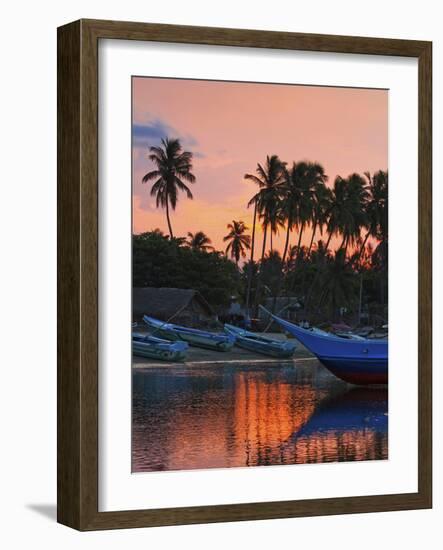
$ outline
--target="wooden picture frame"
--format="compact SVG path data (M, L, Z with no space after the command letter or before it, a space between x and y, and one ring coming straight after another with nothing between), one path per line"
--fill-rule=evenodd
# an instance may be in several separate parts
M212 28L91 20L80 20L58 28L58 522L80 530L90 530L264 519L427 508L432 507L431 330L432 241L431 228L432 114L431 99L432 46L431 42ZM418 59L419 113L419 165L418 169L419 191L419 335L418 418L419 422L418 493L238 504L109 512L98 512L98 183L98 43L100 39L115 39L311 51L412 57Z

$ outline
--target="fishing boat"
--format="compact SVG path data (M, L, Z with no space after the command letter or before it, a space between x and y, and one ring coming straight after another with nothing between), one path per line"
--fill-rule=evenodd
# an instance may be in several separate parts
M345 333L337 332L333 335L340 337L340 338L358 340L362 341L366 340L365 338L359 335L348 332Z
M234 335L236 339L235 344L240 347L247 349L260 354L280 358L287 358L292 357L296 348L296 343L274 339L250 332L230 324L224 324L225 333Z
M173 342L152 336L140 333L133 333L132 338L132 349L134 355L144 357L168 361L180 361L185 359L188 348L188 344L186 342L180 341Z
M388 340L343 338L329 333L325 334L300 327L273 314L261 306L260 307L265 311L285 330L301 342L310 352L314 354L325 367L337 377L347 382L360 385L377 384L388 384Z
M183 341L188 343L192 346L204 348L219 351L226 351L231 350L235 342L235 336L227 333L214 333L197 329L193 329L170 323L164 322L160 320L144 315L143 320L153 332L156 336L172 341Z

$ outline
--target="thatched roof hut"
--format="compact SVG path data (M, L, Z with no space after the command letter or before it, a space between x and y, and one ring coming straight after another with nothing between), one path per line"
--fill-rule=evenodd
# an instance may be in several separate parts
M139 321L144 314L166 321L172 318L171 322L182 324L189 326L198 326L207 322L215 319L215 314L210 305L198 291L191 289L163 288L144 287L133 288L133 321Z

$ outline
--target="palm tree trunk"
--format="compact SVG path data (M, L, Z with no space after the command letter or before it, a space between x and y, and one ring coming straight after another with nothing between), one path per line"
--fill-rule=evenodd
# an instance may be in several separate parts
M249 318L250 291L251 292L252 277L253 261L254 256L255 234L256 217L257 211L257 205L255 202L254 207L254 212L253 223L252 236L251 251L250 262L248 272L248 280L246 296L246 312Z
M319 294L320 296L318 304L318 310L321 308L330 290L326 289L326 285L323 285L323 286L321 289Z
M301 242L302 236L304 229L304 223L302 223L300 230L297 246L297 260L300 254Z
M263 239L262 251L261 256L261 261L262 263L265 255L266 246L268 224L266 224L264 228Z
M332 234L334 233L330 232L328 237L327 244L326 242L325 249L327 253L328 249L332 236Z
M314 277L313 281L308 291L304 306L305 307L305 311L308 311L310 304L312 295L318 281L325 267L324 262L326 258L327 257L323 258L322 264L317 264L317 270ZM326 249L326 255L327 253L327 247ZM329 237L328 242L328 244L330 239Z
M310 243L308 253L308 257L310 253L312 248L315 235L317 226L317 220L315 220L314 223L313 228L312 235Z
M250 260L252 264L254 256L255 234L256 219L257 209L257 205L255 202L254 208L253 227L252 236L251 255Z
M168 226L169 230L170 238L172 241L173 237L172 227L171 225L169 213L169 198L170 197L166 196L166 213Z
M288 219L288 221L285 244L282 259L282 268L284 268L284 264L285 262L288 249L289 242L290 230L291 225L289 221Z
M366 244L367 241L370 233L370 231L368 231L361 246L358 257L358 259L359 261L361 257L365 248Z
M306 259L308 259L311 252L311 250L313 243L316 230L317 222L316 218L313 224L313 226L312 235L308 251L307 252ZM303 296L307 295L306 294L306 270L303 270L303 275L301 287L302 288ZM305 305L306 303L307 299L306 301L305 299Z
M258 271L256 289L256 294L254 304L254 315L257 316L258 310L259 291L262 267L266 249L266 245L267 235L268 224L265 224L264 229L263 237L263 241L260 267Z
M287 221L287 229L285 243L284 248L281 265L281 270L280 279L277 292L276 292L274 297L272 309L272 313L275 313L276 304L277 300L281 293L284 283L284 276L285 262L288 249L290 232L291 224L289 218Z
M270 250L272 253L273 247L273 232L271 227L270 240Z

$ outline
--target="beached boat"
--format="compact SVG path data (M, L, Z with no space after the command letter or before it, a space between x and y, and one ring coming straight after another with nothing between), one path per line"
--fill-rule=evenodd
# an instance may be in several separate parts
M214 333L197 329L193 329L169 323L144 315L143 320L150 328L156 336L172 341L184 341L193 346L220 351L227 351L231 349L235 342L235 336L227 333Z
M338 332L336 333L334 333L334 335L340 337L340 338L358 340L363 341L367 339L359 335L349 332L344 333Z
M132 338L132 349L134 355L144 357L168 361L180 361L185 359L188 348L188 343L181 341L172 342L170 341L161 339L154 336L138 333L133 333Z
M240 347L247 349L260 354L280 358L285 358L292 357L296 348L296 344L294 343L262 336L258 334L250 332L238 327L225 323L224 328L227 333L236 336L235 344Z
M265 311L285 330L301 342L310 352L314 354L325 367L336 376L347 382L360 385L375 384L388 384L388 341L373 339L354 339L344 338L331 334L324 334L300 327L269 312L264 307L259 306Z

